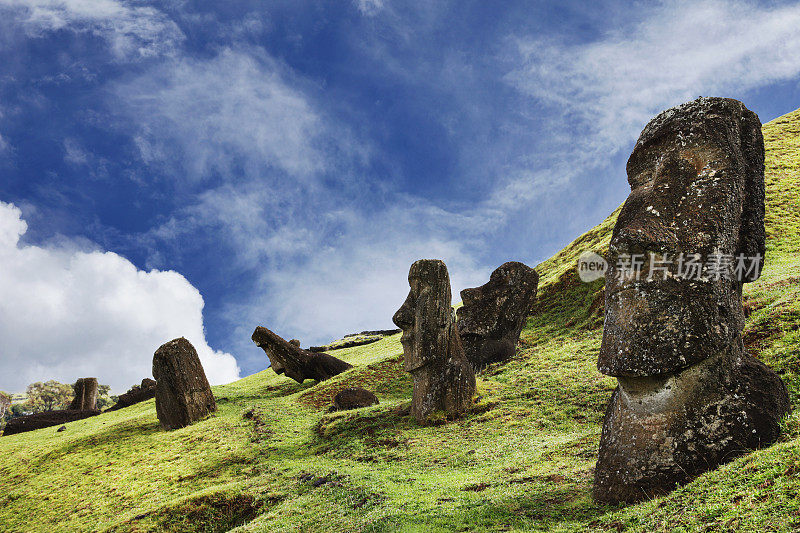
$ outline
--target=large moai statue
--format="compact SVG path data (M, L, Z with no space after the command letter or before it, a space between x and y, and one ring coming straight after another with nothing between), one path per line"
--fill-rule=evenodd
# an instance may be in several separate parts
M517 343L528 315L535 301L539 278L535 270L522 263L513 261L505 263L492 272L489 282L479 287L461 290L463 306L457 312L457 327L466 356L476 371L491 363L507 360L515 355Z
M449 415L456 415L463 412L471 405L476 386L474 371L464 353L457 330L451 305L451 289L446 265L440 260L418 260L410 268L409 277L410 291L406 300L393 317L393 322L404 332L401 338L404 354L404 369L413 375L413 397L411 413L419 422L424 423L437 411Z
M324 352L316 353L302 349L295 344L282 338L267 328L259 326L255 330L251 338L256 345L263 349L271 363L271 368L278 374L283 374L301 383L306 379L321 381L326 380L351 368L353 366Z
M156 413L163 428L169 430L185 427L201 419L216 409L215 399L196 351L188 340L182 337L168 342L159 347L154 354L152 372L156 379L155 392Z
M90 377L88 378L79 378L73 386L74 394L74 398L68 408L70 410L92 411L97 409L96 403L98 395L98 378Z
M789 409L787 389L774 371L744 351L741 333L745 322L741 301L742 285L759 277L765 249L764 210L764 149L759 118L739 101L719 98L701 98L661 113L645 127L626 166L631 192L620 213L611 240L605 290L605 325L598 365L600 371L619 380L605 415L595 476L594 497L605 502L634 501L658 495L749 450L774 442L779 437L779 420Z

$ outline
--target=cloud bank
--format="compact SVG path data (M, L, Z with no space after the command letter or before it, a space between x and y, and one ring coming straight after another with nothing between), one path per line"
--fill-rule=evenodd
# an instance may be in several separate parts
M52 32L65 29L75 32L90 33L105 39L117 60L132 60L170 54L186 38L176 24L160 11L152 7L113 0L0 0L0 8L10 9L18 19L25 32L32 37L37 37L46 32Z
M800 4L767 7L748 2L717 0L695 1L680 0L661 3L632 12L630 20L589 43L572 44L529 36L512 38L520 65L505 78L524 93L551 107L564 122L560 132L574 142L575 126L585 133L577 147L603 159L626 146L653 116L664 109L703 96L723 96L742 93L780 81L793 79L800 75Z
M232 355L214 350L207 344L203 327L203 300L199 292L177 272L141 271L126 259L112 252L86 251L73 246L35 246L19 243L28 228L16 205L0 202L0 350L3 362L2 389L21 392L31 382L53 379L71 383L79 377L93 376L119 393L151 374L152 354L163 342L184 335L195 347L211 384L225 383L238 379L239 369Z

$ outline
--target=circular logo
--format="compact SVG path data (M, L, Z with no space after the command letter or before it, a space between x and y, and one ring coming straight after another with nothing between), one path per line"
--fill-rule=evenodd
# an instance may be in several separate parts
M579 257L577 265L578 273L581 280L588 283L604 277L607 267L607 262L602 256L592 251L585 251Z

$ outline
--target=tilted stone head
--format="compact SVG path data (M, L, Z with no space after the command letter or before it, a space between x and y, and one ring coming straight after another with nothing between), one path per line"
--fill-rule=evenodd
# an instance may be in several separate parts
M702 98L659 114L643 131L626 166L631 192L622 209L610 241L609 268L606 273L606 314L604 334L598 367L602 373L614 376L652 376L676 371L713 355L735 340L742 328L741 283L758 278L764 253L764 156L760 120L737 100L718 98ZM737 280L732 269L727 277L717 275L706 267L698 277L691 261L698 265L734 260L741 254L750 272L745 279ZM638 279L633 264L637 257L643 261Z
M508 359L516 353L516 346L522 329L536 297L538 282L538 275L535 270L522 263L513 261L505 263L492 272L489 282L480 287L464 289L461 293L463 305L457 312L457 324L462 343L467 357L475 369L479 369L490 363Z
M152 374L156 378L155 393L156 414L163 428L168 430L181 428L190 425L216 410L216 402L198 355L192 344L186 338L182 337L170 341L159 347L153 355Z
M353 367L349 364L326 353L317 353L301 349L297 344L287 341L267 328L260 326L254 330L251 338L256 345L262 348L270 361L271 367L277 374L282 374L300 383L307 379L326 380Z

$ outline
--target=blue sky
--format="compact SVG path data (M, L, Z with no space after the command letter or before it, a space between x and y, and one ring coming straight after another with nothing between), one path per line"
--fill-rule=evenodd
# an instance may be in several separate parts
M84 0L0 0L0 345L4 360L20 371L0 377L0 389L21 390L29 381L96 375L119 392L149 374L151 355L160 343L183 334L196 345L212 382L221 383L265 368L267 360L248 338L259 323L306 345L324 342L358 330L391 327L391 315L405 298L407 269L416 258L442 258L449 268L455 291L485 282L493 268L510 259L536 265L602 219L628 196L624 165L639 131L655 113L701 95L739 97L766 122L800 106L800 3L731 0L646 2L405 2L392 0L243 2Z

